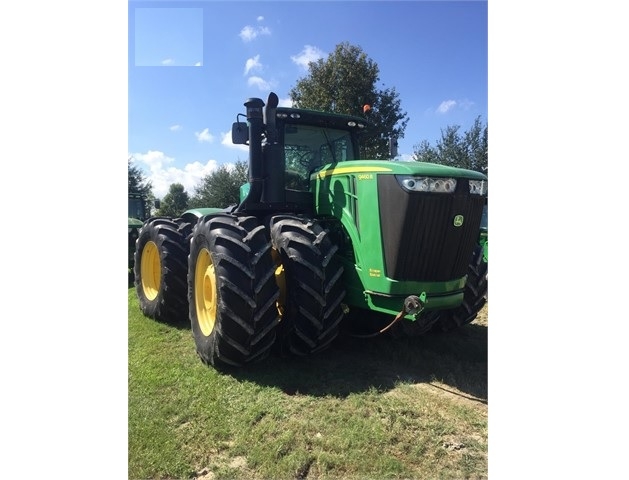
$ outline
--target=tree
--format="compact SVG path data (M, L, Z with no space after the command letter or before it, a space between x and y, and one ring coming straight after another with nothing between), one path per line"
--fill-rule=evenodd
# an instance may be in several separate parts
M239 161L232 168L222 165L216 170L204 177L201 181L189 203L191 208L208 207L224 208L230 205L239 203L240 191L240 186L248 181L248 163L243 161Z
M146 201L147 215L152 215L155 202L155 197L152 190L152 182L146 178L142 170L131 162L133 158L131 155L128 159L128 189L129 193L142 193Z
M414 146L413 159L417 161L434 163L468 169L487 173L488 163L488 128L486 123L483 127L479 116L475 120L471 128L462 135L459 133L460 125L449 126L441 130L441 138L433 148L426 139Z
M142 193L149 197L153 198L152 189L152 185L151 181L146 178L142 170L131 162L133 157L128 157L128 191L135 193Z
M370 126L362 137L361 146L363 158L384 159L389 158L389 136L403 138L408 119L407 113L401 110L399 95L394 88L377 89L376 84L379 80L379 69L376 63L368 57L360 47L344 42L336 46L334 52L325 59L320 59L309 64L309 72L307 76L298 80L296 85L288 92L295 108L304 108L366 117L370 121ZM362 107L367 104L371 106L370 110L365 114Z
M179 217L184 211L188 209L189 197L188 193L185 190L183 184L175 183L170 185L168 193L163 198L158 214L162 216Z

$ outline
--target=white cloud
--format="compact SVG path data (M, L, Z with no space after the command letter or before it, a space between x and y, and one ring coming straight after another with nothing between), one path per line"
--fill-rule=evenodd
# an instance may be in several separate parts
M248 78L247 82L249 87L250 86L257 86L259 90L263 91L267 91L271 89L271 84L260 77L256 76L253 76Z
M202 132L195 132L195 136L196 136L198 141L201 142L212 142L214 137L209 133L209 128L205 128Z
M437 109L437 113L445 114L446 113L457 105L457 102L454 100L446 100L441 103Z
M163 65L170 65L174 63L173 59L169 58L162 60L161 63Z
M475 103L472 101L466 99L464 100L460 101L459 100L458 105L465 110L469 110Z
M473 101L466 99L462 100L446 100L441 103L435 111L440 114L444 114L454 109L454 108L461 109L466 111L470 109L470 108L476 104Z
M258 16L257 19L258 22L260 22L264 20L264 17L262 16Z
M200 184L202 179L217 169L219 165L217 161L212 159L204 163L197 161L187 164L182 168L170 167L167 165L175 161L173 158L166 156L163 152L150 150L146 153L134 153L128 155L133 157L133 162L137 164L140 168L144 167L148 167L149 173L145 173L146 178L151 181L154 195L158 198L162 199L168 192L171 184L175 183L179 183L183 185L186 192L192 195L196 187ZM229 167L233 164L224 164Z
M170 169L170 173L178 176L179 180L175 182L170 182L169 185L173 183L181 183L189 194L190 195L194 194L195 188L201 183L202 179L214 171L218 169L219 166L216 160L211 159L204 164L198 161L185 165L184 170Z
M327 54L317 47L309 45L305 45L302 51L298 54L290 57L293 62L305 70L307 70L309 62L314 62L320 59L325 57Z
M243 41L247 42L253 40L257 35L254 28L250 26L244 26L239 35Z
M278 106L281 107L289 107L289 108L293 107L293 102L290 97L288 98L279 98L279 101Z
M221 132L221 145L233 149L239 150L248 153L249 149L248 146L239 144L233 144L231 137L231 131L226 132Z
M169 127L170 130L173 131L178 131L182 129L182 126L177 124Z
M253 27L248 25L243 28L239 34L240 38L245 42L250 42L256 38L260 35L271 35L271 30L267 27L258 26L260 27Z
M251 71L258 71L262 69L262 65L259 61L260 56L259 54L255 56L255 57L247 59L245 66L244 75L246 75Z
M201 66L202 66L202 62L198 61L200 62L197 62L193 65L198 67Z
M128 154L128 157L132 157L132 162L143 164L147 166L152 170L162 168L164 164L172 163L174 159L166 156L163 152L150 150L147 153L143 154L136 153Z

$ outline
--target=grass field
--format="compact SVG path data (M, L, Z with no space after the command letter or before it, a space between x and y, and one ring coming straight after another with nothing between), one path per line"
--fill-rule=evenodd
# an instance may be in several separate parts
M141 315L134 289L129 288L128 470L130 479L278 479L487 478L487 306L476 321L454 333L433 335L415 339L395 339L383 336L367 340L344 336L339 338L328 352L306 358L280 358L275 355L256 365L225 373L203 365L196 355L189 325L174 326L158 323Z

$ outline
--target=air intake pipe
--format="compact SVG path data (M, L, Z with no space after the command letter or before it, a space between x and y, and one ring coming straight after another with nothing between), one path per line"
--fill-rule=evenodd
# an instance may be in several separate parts
M264 127L263 120L263 112L264 102L258 98L250 98L243 104L246 108L246 115L249 126L249 176L250 190L246 197L237 208L236 211L244 211L249 203L259 203L263 194L264 180L262 146L262 135Z

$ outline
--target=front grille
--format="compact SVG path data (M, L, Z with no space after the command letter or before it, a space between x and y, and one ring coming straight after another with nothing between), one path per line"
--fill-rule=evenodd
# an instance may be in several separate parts
M408 192L402 189L393 175L378 175L378 189L383 247L385 256L386 276L396 280L433 281L445 281L463 277L467 272L467 268L479 236L479 230L485 198L477 195L469 195L468 181L459 178L455 194L433 194L417 192ZM453 225L455 215L464 215L464 224L458 228Z

